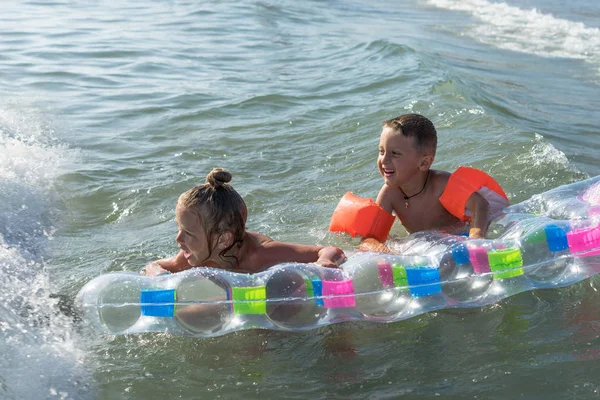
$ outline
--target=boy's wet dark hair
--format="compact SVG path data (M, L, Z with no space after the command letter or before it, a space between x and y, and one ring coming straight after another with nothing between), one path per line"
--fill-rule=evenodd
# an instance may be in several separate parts
M415 149L422 153L431 152L433 156L435 156L437 145L437 132L432 122L424 116L417 114L404 114L394 118L383 122L383 126L393 129L400 133L406 137L414 138Z
M206 176L206 183L194 187L185 192L178 198L177 205L182 208L194 212L199 218L207 236L208 246L211 254L214 248L213 239L226 232L231 232L233 236L232 244L220 253L221 258L234 256L224 256L234 246L242 247L245 230L245 225L247 217L247 208L243 199L235 189L229 183L233 177L227 170L220 168L215 168Z

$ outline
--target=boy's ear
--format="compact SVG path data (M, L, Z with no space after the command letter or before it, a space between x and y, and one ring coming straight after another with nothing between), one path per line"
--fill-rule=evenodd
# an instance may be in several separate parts
M217 248L221 249L221 250L226 248L232 244L233 238L233 234L230 232L226 232L221 234L220 234L217 240Z
M431 165L433 164L434 158L432 155L428 154L427 154L422 157L420 162L419 165L419 169L423 171L430 169Z

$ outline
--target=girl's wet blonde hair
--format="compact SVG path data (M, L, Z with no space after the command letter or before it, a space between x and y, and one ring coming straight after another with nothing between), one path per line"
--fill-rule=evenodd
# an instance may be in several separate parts
M235 246L241 247L243 243L247 213L247 208L243 199L235 189L229 183L232 178L231 172L221 168L215 168L206 176L206 183L194 187L183 193L176 202L178 207L195 213L199 218L207 236L208 246L211 255L216 245L214 239L227 232L232 234L233 240L230 246L220 252L219 256L223 259L230 258L227 262L238 264L237 257L225 254Z

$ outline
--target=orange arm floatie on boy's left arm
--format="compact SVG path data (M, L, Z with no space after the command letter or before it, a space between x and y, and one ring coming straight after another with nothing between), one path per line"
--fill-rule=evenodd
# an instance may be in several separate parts
M348 191L339 202L332 216L329 229L332 232L345 232L349 234L353 237L359 235L364 238L373 238L381 242L385 242L394 222L395 217L383 209L370 198L361 198Z
M497 207L503 208L509 205L508 198L503 190L496 180L484 172L473 168L460 166L450 177L443 192L439 199L441 203L447 211L461 220L466 221L472 218L467 213L467 204L472 195L477 192L481 191L479 194L491 205L492 203Z

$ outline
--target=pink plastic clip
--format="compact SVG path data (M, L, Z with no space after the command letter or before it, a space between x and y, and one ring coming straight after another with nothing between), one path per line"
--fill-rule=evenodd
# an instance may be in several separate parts
M346 280L342 281L322 281L322 293L325 308L338 308L353 307L356 305L352 280ZM341 297L336 297L339 295L344 295ZM331 295L334 297L327 298Z
M574 230L567 233L567 240L571 253L584 253L582 254L577 254L582 257L596 255L600 254L600 230L599 226L594 228L586 228Z
M491 272L490 268L488 256L487 251L483 248L469 248L468 250L471 262L474 272L479 274L484 273Z
M392 268L391 264L387 260L378 261L377 266L379 272L379 276L383 287L387 287L394 286L394 282Z

